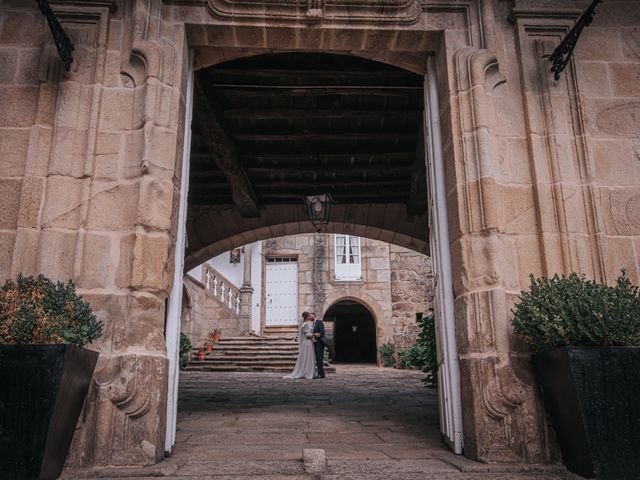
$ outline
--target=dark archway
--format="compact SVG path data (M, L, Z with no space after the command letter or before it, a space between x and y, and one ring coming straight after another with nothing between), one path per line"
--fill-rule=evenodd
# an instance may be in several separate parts
M313 231L304 206L305 194L331 193L334 203L326 232L348 233L398 244L428 254L428 223L423 139L424 77L395 66L350 55L319 53L286 52L246 57L201 69L196 73L191 147L187 231L189 241L185 261L187 270L222 252L256 240Z
M337 362L366 363L377 363L377 347L375 319L369 310L361 304L352 300L343 300L332 305L324 316L325 321L333 327L332 344L333 354Z

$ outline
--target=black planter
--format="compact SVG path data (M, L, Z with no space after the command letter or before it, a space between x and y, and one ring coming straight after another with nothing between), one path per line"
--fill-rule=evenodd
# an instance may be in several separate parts
M57 478L61 473L98 357L98 352L68 345L0 345L0 479L7 480L38 479L45 480Z
M566 347L533 355L533 363L563 456L563 462L568 470L584 477L600 480L640 480L640 347Z

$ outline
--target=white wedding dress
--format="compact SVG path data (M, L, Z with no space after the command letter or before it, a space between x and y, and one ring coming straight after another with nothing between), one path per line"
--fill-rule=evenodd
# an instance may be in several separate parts
M283 378L304 378L311 379L314 377L315 369L315 352L313 340L313 323L309 322L305 322L300 326L299 347L298 357L293 372L289 375L288 375Z

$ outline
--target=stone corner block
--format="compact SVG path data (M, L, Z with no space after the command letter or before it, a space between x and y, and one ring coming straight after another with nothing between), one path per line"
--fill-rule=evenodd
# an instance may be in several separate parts
M326 454L324 449L303 449L303 459L304 469L306 473L317 474L326 472L327 467Z

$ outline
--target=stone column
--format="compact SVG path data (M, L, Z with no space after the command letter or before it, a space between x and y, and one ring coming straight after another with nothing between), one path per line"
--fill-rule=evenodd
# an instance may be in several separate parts
M6 86L6 74L2 79L0 127L8 125L14 137L2 145L1 176L11 176L0 185L3 210L12 209L10 214L0 213L0 229L12 228L12 237L0 236L1 275L42 273L55 280L74 280L82 297L90 302L97 317L105 323L102 337L89 347L101 353L67 461L68 466L111 465L150 465L164 459L166 418L168 361L164 337L165 301L172 286L181 165L184 130L187 57L183 31L162 19L163 2L114 1L50 2L76 46L71 71L64 72L41 15L34 2L15 2L0 11L4 44L11 33L24 31L23 25L33 25L12 42L25 47L15 85ZM11 240L11 259L6 258L7 239ZM4 153L15 150L15 156Z
M247 335L251 332L252 300L253 288L251 282L252 245L248 245L244 247L244 260L243 283L240 289L240 304L239 327L241 335Z

